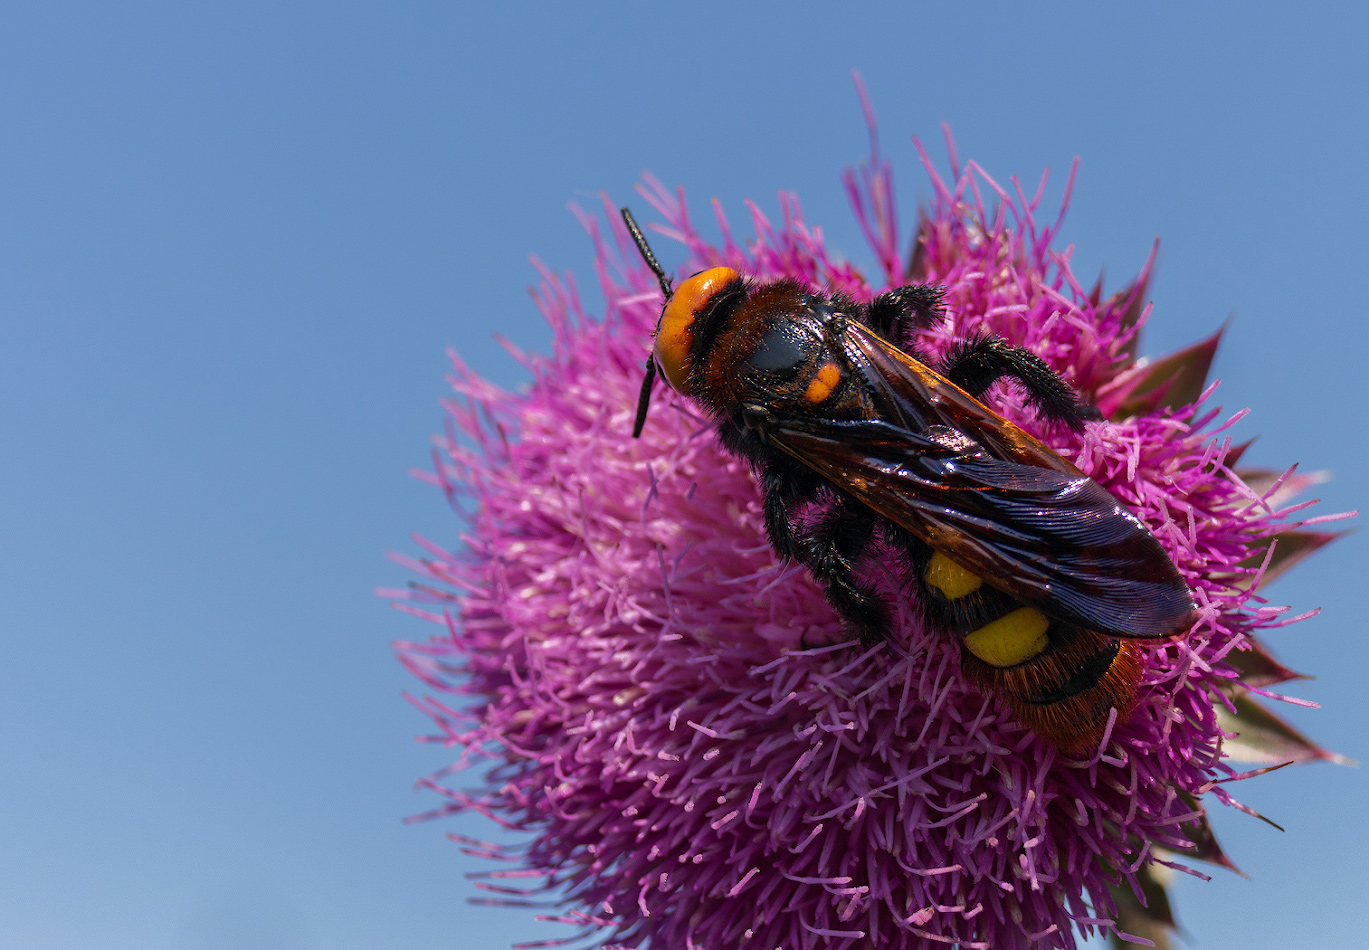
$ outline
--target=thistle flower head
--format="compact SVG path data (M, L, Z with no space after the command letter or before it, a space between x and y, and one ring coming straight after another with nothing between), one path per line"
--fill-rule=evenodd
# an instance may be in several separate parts
M1254 634L1289 621L1252 592L1290 559L1268 549L1298 506L1280 508L1300 479L1237 474L1239 449L1200 392L1216 338L1164 361L1135 360L1150 261L1131 285L1108 297L1077 282L1034 198L969 163L944 180L924 158L935 192L911 247L900 245L889 169L876 152L845 184L882 270L875 279L832 257L788 194L777 226L749 205L754 237L738 240L715 204L723 242L710 245L690 222L683 199L649 178L642 192L661 218L655 233L685 245L684 275L721 263L761 280L787 276L862 299L913 280L945 286L948 315L921 343L933 356L981 329L1034 350L1104 413L1083 435L1043 425L1011 387L993 389L994 409L1031 431L1113 493L1155 533L1193 590L1201 618L1189 636L1145 646L1137 708L1085 759L1068 758L1017 723L1005 705L965 682L957 642L923 623L896 564L871 579L900 603L888 644L858 648L806 569L781 562L766 541L759 490L749 467L723 451L710 424L686 398L659 389L641 440L630 437L642 366L661 307L660 291L607 204L607 223L583 213L607 310L601 319L585 313L573 283L544 270L535 298L555 334L551 355L522 357L533 382L518 394L498 390L455 358L450 423L430 474L467 521L457 550L431 545L400 605L443 626L431 641L399 644L400 658L432 692L419 703L460 758L427 785L446 799L435 814L475 810L528 837L521 850L482 849L514 866L493 876L536 882L570 906L560 917L607 946L732 950L738 948L1074 947L1079 933L1118 931L1154 862L1180 866L1179 855L1227 861L1212 839L1202 801L1238 805L1221 783L1238 775L1222 755L1238 705L1280 678ZM1297 758L1327 756L1297 736ZM473 790L452 773L474 766ZM1301 553L1325 537L1304 533Z

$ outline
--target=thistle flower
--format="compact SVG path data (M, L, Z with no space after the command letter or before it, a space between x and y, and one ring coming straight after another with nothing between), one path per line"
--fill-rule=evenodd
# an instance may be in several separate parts
M872 125L872 156L845 184L882 271L878 281L831 257L793 195L782 194L779 226L749 205L755 237L739 243L715 201L722 246L709 245L690 222L683 198L649 177L641 192L665 222L656 231L685 245L684 274L723 264L762 280L787 276L862 299L913 280L944 285L949 318L922 341L933 356L981 329L1036 352L1103 412L1083 435L1039 425L1032 409L1009 388L992 391L993 406L1089 473L1149 526L1192 587L1202 618L1188 637L1142 646L1143 677L1135 710L1083 761L1063 756L964 680L956 641L924 624L905 593L886 645L857 647L805 568L780 562L766 541L757 483L686 399L660 391L642 439L630 437L642 365L660 310L660 293L606 202L609 231L583 212L607 309L601 320L586 315L572 282L543 269L535 298L555 334L550 356L520 356L533 381L517 395L493 387L454 356L449 427L430 475L467 522L457 551L424 542L428 558L409 562L424 581L394 595L402 608L443 626L440 636L397 646L401 660L432 692L415 703L439 726L433 740L461 750L453 766L423 783L446 800L427 817L472 810L528 837L517 850L465 841L470 851L510 865L483 886L499 895L549 895L569 905L558 917L607 947L728 949L1074 947L1080 932L1163 940L1169 912L1152 870L1195 858L1230 865L1208 827L1205 802L1247 810L1228 793L1232 751L1266 764L1330 757L1255 702L1272 684L1294 677L1255 638L1295 620L1257 596L1260 585L1331 538L1293 520L1306 476L1241 472L1228 420L1205 408L1204 380L1218 337L1151 363L1136 359L1153 251L1137 279L1111 296L1083 288L1037 213L1046 177L1033 198L952 155L949 181L921 153L935 193L909 249L899 244L890 167L880 159ZM484 766L475 790L462 790L453 773ZM872 582L907 591L894 564Z

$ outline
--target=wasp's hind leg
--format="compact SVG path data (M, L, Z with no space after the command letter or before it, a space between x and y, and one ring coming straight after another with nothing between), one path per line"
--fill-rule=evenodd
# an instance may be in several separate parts
M867 310L868 325L883 338L896 345L901 345L907 342L912 330L927 329L944 316L944 288L930 284L906 285L881 294L871 300Z
M1077 432L1082 430L1084 421L1100 419L1101 415L1096 408L1080 400L1077 394L1051 367L1029 350L1010 345L996 336L979 335L960 343L947 353L941 368L941 374L981 402L991 385L1004 376L1016 379L1025 389L1029 399L1044 416Z
M822 512L814 522L796 529L793 519L795 509L817 499L819 483L805 484L807 479L795 472L772 469L763 476L765 522L772 546L782 558L804 564L823 587L828 601L837 612L856 628L863 644L871 645L881 640L886 629L888 609L878 595L854 578L854 568L872 537L875 515L862 506L839 499Z

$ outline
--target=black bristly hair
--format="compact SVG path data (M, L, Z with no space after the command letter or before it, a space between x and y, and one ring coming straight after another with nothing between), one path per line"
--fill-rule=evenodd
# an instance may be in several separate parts
M1010 345L1000 338L985 332L980 332L955 344L946 355L939 369L942 374L977 400L984 402L989 388L999 379L1005 377L1016 379L1025 389L1028 399L1048 421L1059 423L1076 432L1082 432L1084 420L1101 418L1096 409L1081 400L1076 391L1039 357L1025 348Z
M628 208L624 207L619 210L624 223L632 237L644 261L656 277L661 288L664 302L668 303L673 293L669 279L648 245L644 236ZM633 438L639 438L644 426L657 367L653 354L649 354L645 368L645 375L640 392L633 431Z

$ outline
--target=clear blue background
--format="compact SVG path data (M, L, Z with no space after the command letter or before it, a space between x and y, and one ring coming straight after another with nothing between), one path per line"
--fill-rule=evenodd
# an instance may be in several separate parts
M839 188L840 169L864 156L867 142L849 70L864 72L897 173L904 226L929 190L907 136L918 133L944 164L938 123L1001 181L1084 159L1066 234L1085 280L1106 264L1113 285L1137 271L1157 233L1164 237L1146 351L1164 353L1236 318L1217 363L1226 407L1252 406L1253 462L1335 469L1323 512L1363 505L1366 492L1366 172L1369 168L1369 21L1361 4L1191 5L713 3L660 15L651 4L7 4L0 8L0 328L0 949L496 948L563 932L520 911L469 907L468 860L443 832L486 833L482 823L399 824L437 801L410 782L447 761L444 751L412 743L427 724L400 697L412 684L390 656L388 641L430 633L370 594L408 579L383 552L413 549L410 530L454 545L457 527L438 494L405 475L427 463L449 343L502 384L522 377L489 333L538 349L549 337L527 296L530 251L593 286L590 247L565 205L605 190L624 200L642 168L686 186L697 218L716 195L739 222L748 195L774 214L777 188L796 189L834 246L871 265ZM1369 808L1363 771L1317 764L1241 786L1239 796L1288 827L1284 835L1234 812L1217 816L1228 847L1251 877L1180 882L1177 908L1197 947L1362 946L1369 887ZM1275 599L1326 613L1274 638L1282 658L1321 677L1296 689L1326 707L1287 715L1333 748L1366 760L1363 534L1343 541L1274 587Z

